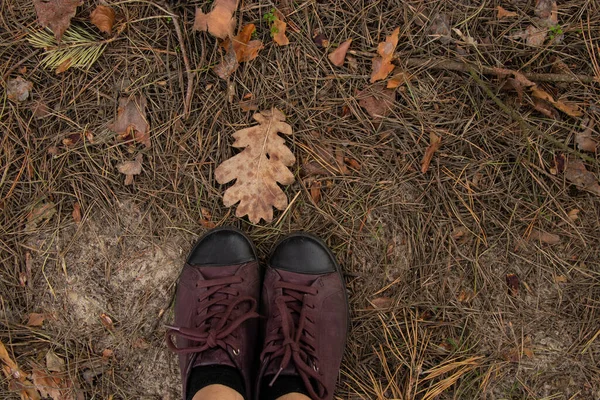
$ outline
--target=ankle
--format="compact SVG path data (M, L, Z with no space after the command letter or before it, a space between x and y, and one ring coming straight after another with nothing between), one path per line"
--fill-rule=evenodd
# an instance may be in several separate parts
M303 394L299 393L289 393L287 394L282 396L277 399L278 400L309 400L311 399L307 396Z
M193 396L192 400L244 400L243 396L232 388L219 384L213 384L205 387L200 390ZM285 400L294 400L293 398L289 398ZM301 398L296 398L299 400Z

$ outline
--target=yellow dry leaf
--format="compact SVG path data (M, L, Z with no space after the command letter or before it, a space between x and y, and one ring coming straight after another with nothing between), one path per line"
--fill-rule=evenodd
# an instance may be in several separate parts
M215 178L221 185L236 180L235 184L226 190L223 199L225 206L230 207L239 202L236 212L236 216L241 217L248 215L251 222L258 223L262 219L269 223L273 218L273 206L282 211L287 207L288 199L278 184L288 185L294 182L294 176L287 167L294 165L295 159L293 154L285 144L284 140L278 133L292 135L292 127L285 122L285 115L276 108L255 114L254 119L260 124L237 131L233 136L235 140L233 147L244 148L242 152L223 162L215 171Z
M108 34L111 34L115 19L115 11L111 7L100 5L98 5L90 15L90 21L101 31Z
M505 18L509 18L516 17L519 15L515 12L509 11L504 8L501 6L497 6L497 18L500 20Z
M200 8L197 7L193 29L200 31L207 31L215 37L222 39L232 36L235 29L236 22L233 14L235 13L238 4L238 0L215 0L212 11L205 15Z
M330 53L328 57L331 62L336 66L342 66L344 63L346 56L346 54L352 42L352 39L348 39L343 43L335 50L331 53Z
M386 40L378 45L377 53L380 55L373 59L373 71L371 77L370 82L373 83L379 80L385 79L394 68L392 61L396 47L398 43L398 39L400 28L396 28L390 35L386 37Z

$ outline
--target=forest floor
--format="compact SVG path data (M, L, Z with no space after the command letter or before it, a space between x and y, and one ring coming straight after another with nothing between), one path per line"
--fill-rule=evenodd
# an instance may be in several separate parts
M50 393L56 399L179 399L180 381L176 357L165 348L165 325L172 321L172 299L183 261L195 240L211 226L234 225L254 239L263 260L279 237L300 229L321 236L337 255L345 275L351 307L352 328L336 394L339 398L394 399L600 399L600 198L598 158L581 140L599 140L600 4L594 0L557 1L557 20L538 44L528 43L527 33L540 24L540 0L426 1L421 0L241 1L236 17L239 26L253 22L264 45L256 59L241 64L226 82L214 74L224 52L210 34L192 31L195 7L210 9L210 2L107 1L116 12L115 37L90 69L71 68L60 74L42 65L43 51L32 46L27 37L41 29L30 1L0 1L0 266L0 340L28 380L32 371L49 375L63 389ZM260 111L275 107L284 112L294 133L285 140L298 161L291 167L296 183L282 187L290 202L285 211L275 211L273 222L253 224L222 203L225 186L215 182L215 168L240 150L231 148L233 132L255 124L247 100ZM399 27L399 41L393 63L405 79L385 96L392 99L383 117L372 116L362 100L370 93L381 97L381 84L368 82L377 45ZM151 146L122 141L112 130L120 97L145 96ZM272 40L267 14L278 8L288 23L289 46L278 46ZM33 83L29 98L20 102L6 98L7 81L20 77ZM21 380L5 366L0 385L1 398L18 399ZM90 1L79 7L70 25L94 32L89 17L97 2ZM117 166L133 159L143 153L141 173L127 186ZM327 55L346 39L353 39L343 67L333 66ZM499 73L496 67L521 72L552 98L541 99L532 87L522 87L521 74ZM432 139L442 138L425 173L421 164ZM191 96L185 99L190 76L194 77ZM498 5L515 14L499 17ZM182 45L191 65L185 68Z

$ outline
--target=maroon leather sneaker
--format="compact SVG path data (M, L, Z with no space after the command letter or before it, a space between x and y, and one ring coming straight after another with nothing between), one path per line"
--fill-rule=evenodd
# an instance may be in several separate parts
M169 348L178 353L183 385L183 400L187 395L188 380L192 368L199 366L219 365L234 367L238 369L243 378L247 395L252 393L253 372L256 364L256 343L258 339L258 314L256 310L260 292L260 273L256 254L252 241L235 228L225 227L212 230L200 239L189 255L180 276L177 288L175 310L175 325L168 327L167 342ZM175 335L176 343L172 340Z
M261 305L261 312L267 319L261 328L264 336L264 344L260 359L260 368L254 397L259 398L261 387L266 382L272 386L280 376L299 376L304 383L307 393L314 399L327 400L332 399L345 347L349 321L347 296L344 282L334 255L320 239L305 233L294 233L281 240L275 247L271 255L263 285Z

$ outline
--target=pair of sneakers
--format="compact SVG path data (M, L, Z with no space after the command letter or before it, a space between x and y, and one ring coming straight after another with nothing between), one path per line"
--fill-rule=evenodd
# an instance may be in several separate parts
M332 399L346 342L349 320L347 295L339 266L333 254L321 240L304 232L287 235L273 249L263 276L254 245L248 237L235 228L226 227L214 229L201 238L190 253L180 276L176 296L174 326L168 326L167 345L179 355L184 400L191 399L198 390L209 384L223 384L240 392L245 399L274 398L292 392L302 393L313 399Z

